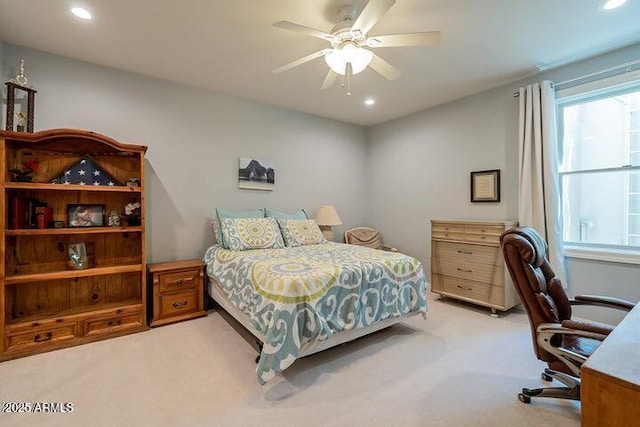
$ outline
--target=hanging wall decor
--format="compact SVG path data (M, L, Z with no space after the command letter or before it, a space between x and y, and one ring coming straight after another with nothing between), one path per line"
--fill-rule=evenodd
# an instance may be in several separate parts
M470 178L471 190L471 203L486 202L500 202L500 170L487 170L481 171L471 172Z
M275 163L269 160L241 157L239 160L238 183L238 187L242 189L263 190L269 191L273 189L275 182Z

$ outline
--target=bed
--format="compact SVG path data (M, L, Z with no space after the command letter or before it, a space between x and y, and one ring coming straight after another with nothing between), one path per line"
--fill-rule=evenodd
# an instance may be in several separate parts
M264 384L290 366L296 359L354 339L391 325L414 315L426 313L426 280L421 263L416 259L402 254L337 243L327 243L277 249L259 249L232 252L216 244L207 250L204 259L207 266L208 292L213 299L263 343L256 371L259 384Z

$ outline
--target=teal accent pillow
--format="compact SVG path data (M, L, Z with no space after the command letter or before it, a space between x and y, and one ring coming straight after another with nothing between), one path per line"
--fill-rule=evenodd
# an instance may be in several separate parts
M300 220L296 219L278 219L277 222L282 233L282 236L287 247L294 247L306 245L312 245L316 244L327 243L326 239L319 228L315 220L311 219Z
M223 218L221 221L221 230L225 241L229 247L228 249L234 251L241 251L251 249L266 249L271 248L276 249L280 249L285 247L283 239L275 219L271 218Z
M231 211L217 208L216 211L214 220L218 223L213 225L214 234L218 243L226 249L230 249L228 245L224 238L224 235L221 230L221 223L222 219L227 218L265 218L265 210L262 208L254 210L246 211Z
M295 213L289 214L266 208L266 212L265 216L268 217L278 219L293 219L304 220L308 219L308 216L304 210L305 209L301 209Z

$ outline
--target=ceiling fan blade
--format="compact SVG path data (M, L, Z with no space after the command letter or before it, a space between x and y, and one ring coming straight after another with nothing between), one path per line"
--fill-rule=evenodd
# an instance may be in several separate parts
M321 87L321 90L325 90L331 88L335 82L337 75L334 71L330 69L325 78Z
M383 76L388 80L394 80L400 76L402 73L390 64L378 56L374 54L369 66L374 70Z
M281 73L297 66L301 65L314 59L319 58L325 55L331 51L331 49L325 49L318 51L299 59L272 70L272 73L277 74Z
M434 31L432 32L427 32L391 35L386 35L370 37L367 41L367 45L372 48L385 47L421 46L430 46L439 44L441 41L441 31Z
M274 22L273 26L280 28L302 33L328 41L333 41L334 36L328 33L308 27L298 24L293 23L288 21L279 21L275 23Z
M369 0L369 1L364 8L361 13L355 21L351 29L352 31L359 30L363 35L367 33L379 20L395 3L395 0Z

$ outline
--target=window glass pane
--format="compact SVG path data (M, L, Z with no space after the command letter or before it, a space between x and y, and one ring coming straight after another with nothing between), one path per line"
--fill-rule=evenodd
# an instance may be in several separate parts
M636 166L640 165L640 152L634 152L629 154L629 164Z
M629 230L628 234L631 235L635 235L640 236L640 216L636 215L631 215L629 218Z
M629 214L640 214L640 194L632 194L630 195L629 196Z
M629 177L629 191L632 193L640 193L640 173L636 172L630 172Z
M561 158L560 171L575 171L593 169L620 167L630 162L630 151L639 151L632 148L631 131L635 129L640 129L640 111L633 111L632 105L640 103L640 90L631 93L606 97L571 105L560 106L563 132L561 136L560 148ZM632 146L636 147L640 144L635 138Z
M631 132L630 137L630 150L633 151L640 151L640 130L638 131Z
M640 111L635 111L630 113L630 130L639 130L640 128Z
M616 245L630 245L630 234L640 233L640 216L629 215L629 208L640 208L640 202L629 194L629 184L632 173L628 171L605 172L565 175L562 180L562 188L564 241Z
M629 241L629 245L632 246L640 246L640 236L630 236Z

